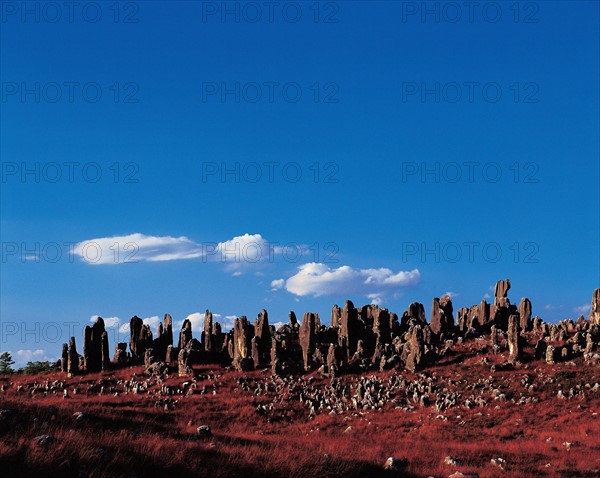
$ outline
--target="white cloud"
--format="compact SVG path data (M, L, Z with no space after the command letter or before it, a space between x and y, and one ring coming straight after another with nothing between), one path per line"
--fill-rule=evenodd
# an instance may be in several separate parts
M190 321L192 325L192 332L202 332L204 327L204 319L205 313L196 312L188 315L185 319ZM178 329L180 329L183 324L183 320L179 325ZM213 317L214 319L214 314Z
M420 273L418 269L393 273L390 269L384 268L359 269L344 265L333 269L322 263L312 263L300 265L297 273L285 281L285 287L288 292L298 296L310 296L317 297L331 295L349 296L353 294L358 294L372 298L380 299L388 292L393 292L405 287L416 285L420 279Z
M547 304L542 307L546 310L550 311L551 310L561 309L565 306L561 305L557 305Z
M268 260L270 244L259 234L249 234L247 233L242 236L237 236L230 240L219 243L216 248L220 261L225 262L239 263L244 262L255 263L265 259L265 252Z
M367 296L370 300L372 304L379 305L383 302L383 300L378 293L373 293L375 294L368 294Z
M483 297L486 299L492 298L491 297L491 295L489 293L485 293Z
M151 330L153 334L153 336L156 336L158 330L158 326L161 321L162 323L162 320L157 316L151 316L153 317L142 318L143 322L145 325L149 325Z
M34 361L55 361L56 359L48 356L46 351L42 349L38 349L34 350L30 349L22 349L17 351L13 356L13 360L15 361L13 368L20 368L25 366L27 362Z
M577 306L573 308L573 311L579 314L584 314L589 312L591 308L592 307L588 304L582 304L584 305Z
M140 233L91 239L76 243L72 252L87 264L98 265L117 264L143 262L161 262L179 260L201 259L205 262L221 262L226 266L226 270L236 275L240 275L245 270L286 258L290 256L298 257L288 251L291 248L284 248L276 244L272 244L259 234L246 234L221 242L198 243L184 236L177 237L167 236L151 236ZM307 250L306 246L297 246L293 252L302 257L303 253ZM263 274L259 271L255 271L256 275Z
M459 296L460 294L456 292L449 291L444 294L447 295L453 300Z
M271 281L270 286L271 284L271 290L274 291L282 289L285 285L285 279L281 278L282 279L278 279Z
M204 255L203 247L184 236L179 237L163 236L149 236L138 233L128 235L99 238L83 241L76 244L73 250L84 262L95 265L104 264L117 264L147 261L152 262L199 258Z
M117 317L112 317L104 318L103 316L103 320L105 324L105 328L108 329L118 328L120 323L120 319ZM100 316L96 315L94 315L90 317L90 322L95 323L97 319Z
M267 264L279 261L299 260L307 251L307 246L301 245L291 244L284 247L276 243L271 243L260 234L249 234L247 233L241 236L237 236L229 240L218 243L214 251L211 250L211 260L221 262L226 264L226 271L231 272L234 276L238 276L247 270L263 267ZM265 274L259 271L255 271L254 275L261 277Z
M129 322L125 322L127 323L123 323L119 328L119 332L122 333L129 333L130 331L130 327Z

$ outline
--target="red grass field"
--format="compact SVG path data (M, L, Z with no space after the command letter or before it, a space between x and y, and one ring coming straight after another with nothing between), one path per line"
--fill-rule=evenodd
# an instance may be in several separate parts
M507 371L490 371L490 363L503 361L501 356L487 355L488 363L482 363L482 356L465 349L457 352L452 361L424 369L423 373L454 381L451 389L467 396L475 392L468 385L491 376L507 398L506 402L487 399L487 405L470 409L461 405L442 412L416 405L407 412L390 404L381 411L353 411L338 415L321 414L311 419L299 400L279 401L274 412L259 415L256 406L274 401L274 390L258 396L239 387L238 378L245 375L253 385L271 378L266 370L243 374L213 366L196 367L197 387L193 395L170 397L175 403L172 411L156 405L156 393L163 384L150 385L148 394L87 392L87 386L101 379L129 380L135 371L142 380L143 367L105 374L85 375L66 379L64 374L2 377L0 383L9 386L0 395L0 408L13 410L12 418L0 422L0 477L35 476L144 477L148 476L267 477L447 477L456 471L476 473L480 478L567 477L600 477L600 387L592 388L600 379L599 366L577 362L549 365L541 361L531 362ZM65 379L71 396L64 400L62 393L34 396L17 393L17 385ZM382 466L390 455L409 460L403 471L385 471ZM196 427L205 424L212 428L212 437L195 439ZM43 448L33 438L45 434L54 436L54 442ZM560 400L556 392L572 389L586 394ZM521 383L524 374L530 375L537 388L533 394ZM314 386L326 386L330 380L314 372ZM521 396L536 396L538 403L516 404ZM489 461L498 456L507 461L503 471ZM457 466L443 464L448 454L461 460ZM164 384L178 385L186 380L172 375ZM83 412L86 418L75 422L75 412ZM367 374L386 378L395 372ZM342 381L355 381L357 376L343 376ZM78 394L71 393L74 387L81 389ZM205 384L208 392L199 393Z

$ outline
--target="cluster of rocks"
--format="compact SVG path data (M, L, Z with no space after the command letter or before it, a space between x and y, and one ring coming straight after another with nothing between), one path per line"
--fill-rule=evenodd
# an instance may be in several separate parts
M459 308L455 314L451 297L447 295L433 299L428 323L423 303L411 303L402 316L373 304L357 307L348 299L343 308L333 305L329 326L322 323L318 313L306 312L300 324L294 312L290 312L288 322L277 329L269 324L268 311L262 310L252 324L245 315L235 319L233 330L224 333L209 311L205 311L204 326L199 341L193 337L191 321L184 321L175 347L171 315L166 314L155 339L149 326L136 316L130 320L129 354L126 343L117 343L112 363L108 354L108 339L103 319L99 317L93 325L85 328L82 358L77 354L75 339L63 345L61 369L71 375L80 371L105 371L112 367L141 364L158 375L172 366L180 376L189 376L195 363L220 363L225 366L232 365L238 372L270 367L273 374L282 376L316 370L334 377L345 372L362 372L370 370L403 369L414 372L444 357L454 344L488 335L495 353L507 352L507 362L512 365L522 360L527 338L536 337L535 356L551 363L583 356L588 360L600 361L600 356L597 352L600 339L600 288L594 291L589 321L581 317L575 322L569 320L554 324L545 323L540 317L532 317L532 305L530 299L522 298L517 307L509 301L510 280L497 281L494 292L494 302L489 304L485 300L468 308Z
M462 376L455 373L453 378L435 372L431 373L422 372L409 377L396 373L384 377L373 375L347 375L319 381L315 376L290 375L284 376L242 376L237 379L238 388L256 397L265 398L256 407L257 414L266 416L272 421L295 415L297 404L307 412L309 418L322 414L335 415L362 414L368 412L395 409L406 412L429 407L439 414L438 418L446 419L443 413L454 408L475 409L488 407L499 408L505 403L522 406L552 398L566 400L575 399L586 400L600 392L600 383L570 383L570 375L547 373L543 367L529 373L510 375L502 374L484 375L475 380L468 375ZM474 367L486 364L480 363Z

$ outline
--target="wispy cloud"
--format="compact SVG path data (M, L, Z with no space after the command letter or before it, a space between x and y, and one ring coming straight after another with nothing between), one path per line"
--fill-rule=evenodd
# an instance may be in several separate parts
M574 307L573 310L575 312L579 314L585 314L589 312L591 308L590 304L582 304L582 305Z
M94 265L99 265L132 263L145 261L156 262L198 258L203 256L202 246L184 236L179 237L165 236L149 236L139 233L129 235L98 238L83 241L76 244L73 250L84 262Z
M562 309L564 308L564 305L559 305L547 304L543 306L544 310L549 310L547 311Z
M169 236L151 236L139 233L126 235L96 238L78 242L72 250L83 262L92 265L112 265L141 262L161 262L200 259L204 262L219 262L224 264L227 271L238 277L247 270L252 270L258 275L263 274L255 269L267 264L285 260L288 256L301 257L308 254L308 247L303 245L294 245L292 252L289 247L270 242L260 234L243 234L224 241L198 243L184 236L177 237Z

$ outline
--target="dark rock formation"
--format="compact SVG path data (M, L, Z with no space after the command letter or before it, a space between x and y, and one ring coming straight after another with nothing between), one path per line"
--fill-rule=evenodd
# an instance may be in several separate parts
M509 278L504 280L501 280L496 283L494 293L495 298L494 305L501 307L507 307L510 303L507 297L507 293L511 286Z
M165 358L165 363L168 365L174 365L178 360L178 349L172 345L168 345Z
M105 372L110 370L110 362L111 364L110 358L109 351L108 332L104 331L101 337L101 371Z
M402 356L402 359L405 364L406 369L412 372L416 371L420 366L422 362L424 353L424 347L423 330L421 325L412 325L407 334L407 341L404 345Z
M154 363L157 361L155 356L154 353L154 349L150 348L146 350L144 356L144 365L147 369L148 368Z
M520 327L522 331L530 331L532 328L531 318L532 312L532 306L530 300L527 298L522 298L519 304L518 309L519 314L520 318Z
M61 361L61 371L66 373L68 370L69 354L68 349L69 351L69 347L68 344L64 343L62 347Z
M403 313L400 324L400 329L402 333L406 332L410 327L411 324L417 324L426 325L427 323L423 304L415 302L410 304L408 309Z
M143 320L137 316L134 316L130 321L130 347L133 363L143 363L145 352L147 348L153 347L153 337L149 325L143 323Z
M375 348L379 347L379 345L388 344L391 342L391 333L393 325L388 309L380 308L376 306L371 310L372 320L372 330L376 337L376 341Z
M213 316L211 312L207 309L205 312L204 324L203 331L201 337L201 341L204 347L204 350L208 353L212 353L216 350L213 338Z
M549 364L554 364L556 359L556 355L555 353L556 349L553 345L548 345L546 348L546 362Z
M150 347L154 349L154 354L158 361L165 361L168 346L173 345L172 317L168 314L165 313L163 323L159 323L158 328L157 338L151 341L151 332L149 341L147 337L149 329L145 332L144 331L146 341L151 342L147 344L146 348Z
M331 316L331 326L334 327L339 327L341 324L341 311L340 307L336 304L333 305Z
M442 297L440 301L440 306L444 313L445 323L442 328L444 334L452 333L454 330L454 317L453 306L452 301L450 296L445 294Z
M192 339L192 325L189 319L185 319L182 325L182 328L180 332L178 346L178 350L183 350Z
M105 333L105 327L104 320L100 317L98 317L92 327L86 326L84 330L83 357L85 371L96 372L103 369L103 350L104 348L103 341L106 340L106 346L108 349L108 337L104 335Z
M507 339L509 354L509 362L514 363L520 359L521 355L521 348L519 332L519 316L514 314L509 316L508 331L508 339Z
M594 292L592 298L591 310L589 315L591 323L596 325L600 325L600 288L596 288Z
M275 332L272 338L271 357L271 367L274 375L286 375L292 373L302 372L304 370L303 353L299 337L299 326L294 312L292 310L289 315L289 323L282 326Z
M178 377L185 377L192 374L192 370L190 362L190 358L189 353L187 349L180 349L177 362L178 366Z
M234 335L233 339L234 345L234 351L233 364L236 369L240 371L247 371L252 369L254 364L251 356L252 344L251 342L254 335L253 327L247 320L246 316L242 316L235 319L234 326Z
M77 374L79 370L79 355L77 352L75 338L71 337L69 342L68 351L68 357L67 372L69 376Z
M327 357L327 372L331 377L335 377L339 374L340 368L343 364L342 363L342 350L340 346L332 343L329 346Z
M138 362L141 357L138 351L138 342L140 338L143 325L142 319L137 316L132 317L130 321L130 341L129 345L133 360Z
M492 326L491 329L490 338L490 342L493 347L499 345L498 339L498 335L496 326Z
M453 308L451 299L448 295L444 295L441 300L438 297L433 299L429 326L432 332L437 335L452 333L454 327Z
M496 283L494 305L483 301L468 308L462 306L457 312L457 325L454 324L452 300L448 295L433 299L430 324L426 320L423 305L417 302L411 303L399 322L396 314L373 303L356 308L349 299L342 310L334 305L331 314L331 326L321 325L318 313L305 313L300 326L293 311L289 315L289 322L276 329L269 325L267 310L261 310L253 325L243 316L236 320L231 331L224 334L210 312L206 310L201 343L192 337L192 323L188 320L183 321L177 347L173 347L172 317L166 313L163 324L159 324L157 337L154 341L149 327L137 315L130 320L130 339L131 357L127 353L125 343L116 344L113 366L144 364L147 370L156 369L162 378L170 365L182 376L191 375L194 364L217 363L243 371L270 367L273 374L286 381L286 375L314 370L332 377L332 384L341 373L362 373L372 370L404 369L414 372L441 358L463 353L460 346L473 339L482 340L488 334L493 353L498 354L508 349L508 364L493 364L492 371L502 370L528 358L524 345L535 345L534 352L536 359L544 359L551 363L584 357L583 363L600 363L600 356L597 352L600 339L600 324L595 323L599 291L594 292L590 321L580 316L578 320L564 320L556 324L547 324L539 317L531 318L531 302L524 297L517 307L508 301L509 280ZM86 327L84 334L84 356L78 357L73 339L70 345L64 344L60 364L61 370L71 374L83 369L91 371L108 370L108 335L99 317L94 325ZM413 403L430 400L421 394Z
M346 300L343 310L341 311L340 328L339 336L340 340L340 345L345 346L346 352L346 356L351 357L356 352L358 341L360 338L362 328L358 316L358 311L354 308L354 304L350 300Z
M271 331L269 326L268 315L267 311L264 308L258 315L258 316L254 323L254 341L256 349L256 357L253 353L254 364L255 368L263 367L268 365L271 351Z
M113 363L119 365L123 365L128 362L127 351L127 343L116 343L115 346L115 352L113 358Z
M290 311L289 316L289 322L292 327L297 326L298 324L296 316L294 311Z
M302 323L300 327L299 337L301 348L302 346L304 368L306 372L311 370L314 366L313 356L316 350L316 333L319 326L319 318L318 314L306 312L303 317Z

